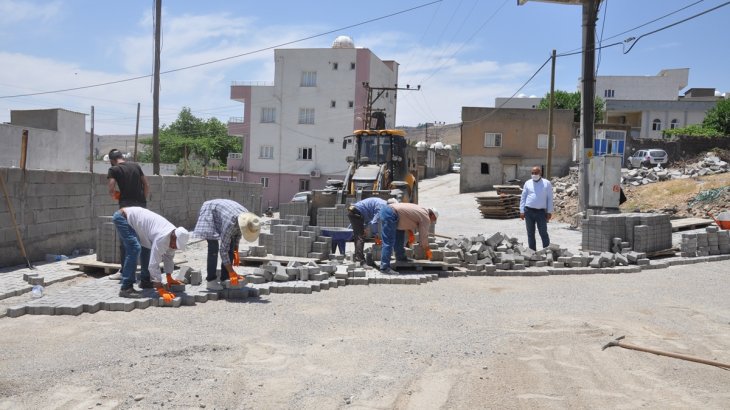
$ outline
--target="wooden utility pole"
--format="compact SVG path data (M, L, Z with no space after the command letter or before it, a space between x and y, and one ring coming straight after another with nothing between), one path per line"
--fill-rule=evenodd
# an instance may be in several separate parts
M363 129L367 130L371 128L372 117L373 111L373 104L387 91L392 91L396 94L394 95L397 99L397 90L406 90L413 91L420 90L421 86L419 85L415 88L411 88L408 84L406 88L394 86L395 87L370 87L369 82L363 82L362 84L364 88L366 88L368 92L368 96L365 117L364 115L363 122ZM373 98L373 91L377 91L377 95Z
M159 102L160 80L160 60L161 38L161 0L155 0L155 41L154 64L153 97L153 159L153 174L160 175L160 157L159 134Z
M93 174L93 167L94 157L93 152L94 130L94 106L91 106L90 132L90 147L89 172Z
M140 104L138 101L137 109L136 124L134 148L134 162L138 161L138 140L139 130L140 108Z
M22 129L21 150L20 163L19 165L21 170L25 171L26 169L27 156L27 152L29 133L27 129Z
M554 139L553 134L553 122L554 100L555 66L556 55L556 50L552 49L552 65L551 76L548 121L548 140L547 155L545 177L549 180L551 176L552 159L553 149L553 143Z

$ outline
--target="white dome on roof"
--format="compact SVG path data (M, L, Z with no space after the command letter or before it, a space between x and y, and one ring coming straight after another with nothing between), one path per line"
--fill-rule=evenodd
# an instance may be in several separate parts
M444 149L448 150L452 150L452 146L449 144L448 144L444 146Z
M430 148L435 149L442 149L444 148L444 144L440 142L436 142L430 146Z
M348 36L347 36L341 35L343 36L338 36L334 41L332 47L333 48L355 48L354 43L354 41Z
M422 151L426 150L427 146L426 142L422 141L420 141L415 144L417 150Z

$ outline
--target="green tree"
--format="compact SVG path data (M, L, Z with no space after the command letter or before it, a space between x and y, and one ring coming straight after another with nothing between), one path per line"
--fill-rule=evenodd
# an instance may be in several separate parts
M574 122L580 122L581 104L581 94L577 91L572 93L560 90L555 90L554 109L572 109L574 112ZM595 122L599 122L602 121L605 104L601 98L596 97L594 102ZM538 105L538 109L549 109L550 97L550 93L548 92Z
M160 130L160 161L164 163L181 163L194 157L201 161L206 166L214 163L225 164L229 152L241 152L241 142L239 138L228 135L226 125L214 117L205 121L193 115L188 107L183 107L176 120L169 125L163 125ZM148 147L140 157L140 161L148 161L151 157L151 149L152 141L150 137L140 141Z
M721 100L712 108L708 111L703 122L704 127L713 129L725 136L730 136L730 99L725 99Z
M723 135L722 133L715 129L699 124L693 124L686 127L664 130L662 134L666 137L684 136L703 137L715 137Z

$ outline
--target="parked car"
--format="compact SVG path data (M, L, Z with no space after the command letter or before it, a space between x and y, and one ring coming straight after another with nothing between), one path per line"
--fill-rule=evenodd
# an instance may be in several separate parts
M460 165L462 165L458 162L454 162L452 166L452 172L459 173L460 171Z
M643 166L648 168L656 166L660 164L666 164L668 161L668 155L664 150L658 149L645 149L637 151L626 159L626 167L630 169Z
M291 200L291 202L310 202L312 198L312 192L310 191L302 191L304 192L299 192L294 195Z

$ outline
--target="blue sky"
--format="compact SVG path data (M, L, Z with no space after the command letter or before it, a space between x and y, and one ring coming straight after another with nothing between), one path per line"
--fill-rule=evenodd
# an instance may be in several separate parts
M494 98L511 96L542 66L554 48L559 54L581 49L581 7L530 1L519 7L516 0L444 0L440 1L416 0L354 2L313 0L308 2L283 0L264 2L209 0L163 0L163 23L162 72L238 55L247 55L168 74L161 77L161 124L173 122L184 105L201 118L216 117L222 121L242 116L242 105L229 99L231 81L273 81L273 50L250 52L333 31L324 35L285 46L289 48L329 47L339 34L353 37L356 47L367 47L382 59L400 62L400 84L422 85L421 91L399 93L397 125L412 125L436 121L459 123L461 106L494 106ZM0 0L0 97L80 87L148 75L153 71L153 1L122 1L72 0L64 1ZM689 87L708 87L730 93L730 55L727 51L730 5L640 39L626 55L621 44L597 52L598 75L654 75L664 68L690 68ZM59 107L87 114L94 105L96 134L134 134L137 102L142 103L140 132L152 132L152 105L151 78L105 86L26 97L0 98L0 122L9 121L9 110ZM608 44L640 36L727 2L723 0L603 0L596 33ZM558 58L556 66L556 89L575 91L581 70L580 54ZM549 90L549 63L519 93L541 97ZM361 25L356 24L413 8L414 10ZM686 7L686 9L634 30L621 33Z

